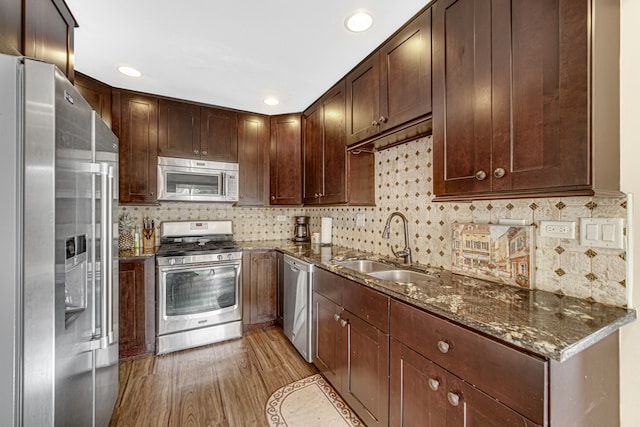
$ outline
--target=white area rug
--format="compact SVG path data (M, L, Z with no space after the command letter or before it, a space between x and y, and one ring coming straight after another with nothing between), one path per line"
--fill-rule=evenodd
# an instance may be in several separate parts
M362 422L319 373L285 386L275 391L268 400L266 407L266 415L270 427L334 427L365 426Z

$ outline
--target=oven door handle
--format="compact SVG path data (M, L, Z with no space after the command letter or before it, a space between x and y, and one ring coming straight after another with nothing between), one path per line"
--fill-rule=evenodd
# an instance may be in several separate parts
M233 261L235 262L215 263L202 263L192 264L170 265L158 266L158 270L160 274L169 272L173 273L178 272L191 272L196 269L205 268L213 268L213 269L221 267L234 267L236 270L236 275L239 270L241 265L241 261Z

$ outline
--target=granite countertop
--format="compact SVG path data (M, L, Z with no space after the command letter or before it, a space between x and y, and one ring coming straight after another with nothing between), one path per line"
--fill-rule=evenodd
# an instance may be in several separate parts
M405 302L512 345L550 359L564 361L636 319L636 311L537 290L529 290L454 274L447 271L418 264L402 265L397 258L384 257L338 246L325 246L295 243L287 240L238 243L245 249L276 249L381 292L395 299ZM368 259L382 261L406 269L427 273L434 278L428 282L404 283L377 279L339 265L335 262L350 259Z
M154 257L157 250L157 248L152 252L144 252L140 250L135 251L131 250L118 250L118 260L133 260L143 258Z

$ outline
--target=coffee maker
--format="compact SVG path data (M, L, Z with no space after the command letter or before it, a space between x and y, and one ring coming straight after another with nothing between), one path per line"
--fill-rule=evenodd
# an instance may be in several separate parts
M310 240L309 225L309 216L296 216L295 219L294 236L293 241L298 242L307 242Z

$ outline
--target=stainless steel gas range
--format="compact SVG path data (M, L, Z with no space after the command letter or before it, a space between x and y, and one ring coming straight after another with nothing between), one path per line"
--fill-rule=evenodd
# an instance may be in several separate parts
M241 275L242 250L233 242L232 221L181 221L162 223L160 246L156 255L157 305L157 353L162 354L217 342L242 336Z

